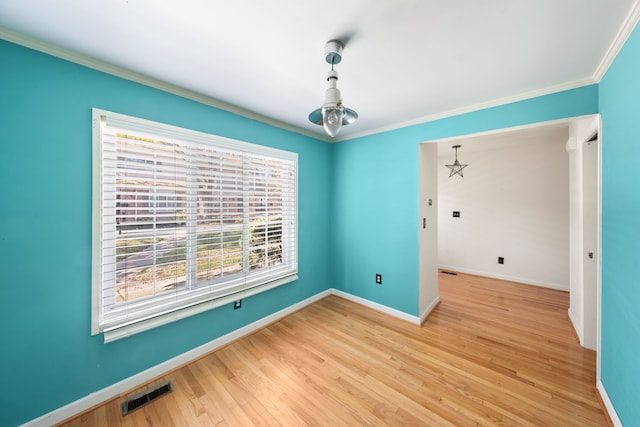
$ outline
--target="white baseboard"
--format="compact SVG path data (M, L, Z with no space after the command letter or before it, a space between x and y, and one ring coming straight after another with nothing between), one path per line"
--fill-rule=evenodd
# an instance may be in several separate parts
M218 338L139 373L77 400L28 422L22 425L29 427L41 427L50 426L68 419L118 396L143 385L148 382L182 366L259 329L330 295L335 295L398 318L420 325L421 319L392 308L337 290L332 288L324 291ZM433 302L424 316L436 306L438 302Z
M597 388L600 394L600 396L605 406L607 412L612 422L615 427L624 427L616 411L614 406L609 397L603 384L599 378L597 384Z
M475 275L490 278L515 282L524 284L565 291L569 291L568 285L565 285L547 282L539 281L531 279L507 275L496 274L494 273L458 267L454 266L442 265L437 268L444 270Z
M41 427L50 426L73 417L104 402L136 388L148 382L207 354L284 317L323 298L332 294L332 289L329 289L254 322L175 357L82 398L26 423L22 426L35 427Z
M436 296L436 297L420 316L419 320L421 325L423 324L425 320L437 306L439 304L440 300L439 296Z
M413 316L403 312L383 305L345 292L334 289L331 288L332 294L343 298L389 315L415 324L420 325L420 318L416 316Z
M105 388L75 401L24 424L22 426L35 427L44 427L59 423L129 391L182 366L259 329L330 295L335 295L395 317L408 321L417 325L421 325L425 318L433 311L440 301L437 296L420 317L410 315L395 309L334 289L328 289L304 300L200 346ZM607 411L615 427L623 427L603 384L598 380L597 387Z

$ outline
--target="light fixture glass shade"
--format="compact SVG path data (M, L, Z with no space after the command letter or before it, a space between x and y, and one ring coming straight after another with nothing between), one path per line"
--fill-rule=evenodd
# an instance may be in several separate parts
M343 119L345 112L343 107L323 107L322 109L323 125L325 130L331 137L335 137L341 129L343 124Z
M325 47L326 61L332 65L327 75L327 79L329 86L325 93L325 101L321 108L316 109L309 114L308 118L314 124L323 126L327 134L331 137L335 137L339 132L343 126L353 123L358 119L358 115L354 110L343 107L340 90L337 87L338 74L332 67L341 61L342 50L344 47L343 43L338 40L330 40Z

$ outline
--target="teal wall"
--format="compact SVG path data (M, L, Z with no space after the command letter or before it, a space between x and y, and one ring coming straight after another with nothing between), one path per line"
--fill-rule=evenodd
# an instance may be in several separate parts
M334 144L329 144L276 128L8 43L0 41L0 176L3 198L0 214L1 323L3 344L0 373L5 385L0 395L0 425L11 425L33 419L324 290L332 286L352 294L418 316L418 182L420 142L598 112L598 87L594 85ZM299 281L244 300L240 312L226 306L105 345L101 336L90 337L91 253L91 107L99 108L299 153ZM375 285L375 273L383 274L383 286Z
M609 396L625 426L640 425L640 218L640 29L636 28L600 83L600 110L603 122L602 139L603 160L602 195L602 326L601 378Z
M331 287L329 271L331 159L331 145L247 119L0 40L0 182L2 197L0 212L0 378L0 426L10 426L30 420L119 381ZM105 345L101 336L90 337L91 295L92 106L103 109L299 153L299 281L244 300L242 310L234 311L227 306Z
M346 292L416 316L419 316L418 261L418 238L419 216L418 203L419 143L426 141L552 120L597 113L598 103L598 87L593 85L404 128L335 144L333 156L333 230L334 248L333 255L334 283ZM375 284L375 273L383 274L383 286Z

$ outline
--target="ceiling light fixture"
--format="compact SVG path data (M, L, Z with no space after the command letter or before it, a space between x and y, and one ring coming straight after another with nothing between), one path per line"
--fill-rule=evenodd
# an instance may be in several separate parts
M341 62L344 45L340 40L330 40L325 46L325 59L327 63L331 64L331 69L328 73L327 81L329 82L329 87L325 93L325 101L321 108L315 110L309 114L309 119L312 123L323 126L328 135L335 137L343 126L353 123L357 120L358 114L353 110L343 106L340 91L337 86L338 75L333 66Z
M451 177L456 174L461 175L459 176L464 177L462 171L464 168L468 166L468 164L462 164L458 161L457 156L457 150L462 146L460 145L455 145L451 147L456 150L455 151L455 160L453 164L449 165L444 165L451 170L449 177Z

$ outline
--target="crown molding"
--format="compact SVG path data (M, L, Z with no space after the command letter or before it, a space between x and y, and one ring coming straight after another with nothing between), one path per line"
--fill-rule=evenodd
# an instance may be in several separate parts
M600 82L613 62L640 19L640 0L636 0L615 37L593 75L593 79L598 83Z
M433 121L471 112L507 104L553 93L599 83L632 32L640 20L640 0L636 0L605 54L592 76L592 77L520 94L443 112L425 116L408 121L378 128L372 130L354 134L337 139L332 142L339 142L369 136L374 134L396 130L401 128Z
M99 71L163 91L250 119L258 121L275 127L325 142L330 142L329 140L309 131L239 107L182 87L121 67L117 66L95 58L57 46L53 44L0 27L0 38L13 43L78 64Z
M148 86L250 119L321 141L329 143L335 143L369 136L472 112L547 95L553 93L599 83L637 24L640 20L640 0L636 0L600 63L591 77L476 104L420 117L410 120L336 138L330 138L221 101L211 97L120 67L108 63L13 31L0 27L0 38L66 60L128 80Z
M530 99L542 96L586 86L597 83L593 78L589 77L571 82L565 83L510 96L468 106L450 110L440 113L423 116L415 119L378 128L372 130L354 134L337 139L333 142L340 142L391 131L411 126L443 119L477 111Z

